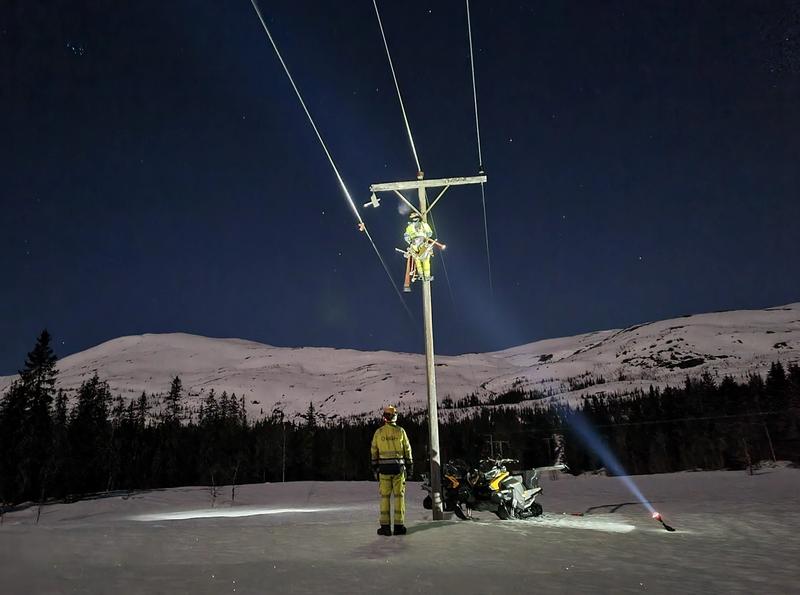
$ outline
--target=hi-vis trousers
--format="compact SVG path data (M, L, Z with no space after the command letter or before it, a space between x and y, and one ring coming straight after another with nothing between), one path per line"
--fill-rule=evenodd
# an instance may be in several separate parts
M380 512L380 525L391 525L390 503L392 495L394 495L394 525L404 525L405 509L405 472L393 475L379 474Z

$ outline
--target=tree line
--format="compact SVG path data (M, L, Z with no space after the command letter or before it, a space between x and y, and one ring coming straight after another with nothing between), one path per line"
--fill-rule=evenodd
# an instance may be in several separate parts
M227 485L271 481L370 479L369 443L380 420L361 417L323 421L311 403L300 418L288 420L280 410L256 421L247 420L244 399L212 390L194 411L187 408L181 379L176 376L164 397L143 394L127 403L111 393L108 384L96 375L82 383L71 403L64 391L57 389L56 358L50 346L51 336L44 330L26 359L19 378L0 399L0 504L78 497L89 493L189 485ZM591 471L607 465L573 419L579 414L615 455L625 472L633 474L668 472L689 469L742 469L760 460L775 459L800 462L800 366L773 363L765 378L753 374L743 383L726 376L719 382L708 374L687 379L682 387L588 397L578 408L539 403L540 394L522 394L518 388L492 398L490 405L466 402L442 411L440 434L443 460L459 458L474 462L489 455L517 458L524 467L550 465L557 458L567 463L572 473ZM414 412L399 421L409 434L416 459L416 474L427 470L427 419L424 412Z

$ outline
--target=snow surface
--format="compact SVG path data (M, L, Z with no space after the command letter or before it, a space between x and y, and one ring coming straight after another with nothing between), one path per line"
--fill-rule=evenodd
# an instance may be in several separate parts
M436 357L438 399L458 399L476 392L483 400L512 388L539 391L548 398L574 402L585 395L630 391L654 386L681 385L687 374L697 375L706 371L719 378L727 374L741 379L752 372L764 373L772 361L800 362L800 303L762 310L746 310L694 315L618 329L594 332L571 337L544 340L493 353ZM109 383L114 392L133 399L144 390L150 394L167 392L172 378L179 374L195 408L211 388L245 397L250 419L270 415L275 407L294 416L306 410L310 401L326 417L372 414L386 403L397 403L401 409L425 409L426 387L424 356L417 354L322 348L281 348L238 339L216 339L184 334L149 334L118 338L60 360L60 385L74 395L78 386L96 372ZM0 392L4 391L16 377L0 377Z
M490 513L478 513L478 521L432 521L421 505L423 493L416 482L409 485L407 498L409 534L401 537L377 537L377 484L369 482L304 482L238 486L234 504L230 500L230 487L222 488L213 505L210 488L194 487L147 491L43 507L38 525L36 506L6 514L0 529L0 592L10 593L361 593L385 591L407 593L639 593L797 593L798 585L797 559L800 554L800 470L780 467L760 470L753 477L744 472L696 472L632 477L676 532L666 533L616 477L592 476L543 478L543 517L526 521L500 521Z

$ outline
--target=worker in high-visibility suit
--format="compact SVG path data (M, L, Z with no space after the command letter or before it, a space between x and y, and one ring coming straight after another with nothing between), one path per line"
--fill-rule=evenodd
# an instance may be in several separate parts
M432 229L428 223L422 220L417 212L413 213L404 233L404 239L409 244L408 252L411 258L413 258L416 269L416 276L424 281L428 281L432 280L430 272L430 259L432 255L432 244L431 239L433 235Z
M378 535L392 536L390 504L394 496L394 535L406 535L405 518L405 480L411 476L413 468L413 458L409 440L404 429L397 425L397 410L392 404L383 410L383 424L374 434L371 445L371 459L373 471L379 482L380 504L380 527L377 531Z

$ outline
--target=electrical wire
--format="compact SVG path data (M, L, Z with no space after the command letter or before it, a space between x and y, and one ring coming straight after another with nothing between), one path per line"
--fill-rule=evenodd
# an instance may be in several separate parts
M466 0L466 9L468 28L468 32L470 56L470 60L472 80L475 118L479 164L481 171L483 168L483 164L481 146L477 98L475 76L474 59L470 12L469 5L469 0Z
M391 57L388 46L388 44L382 24L379 11L376 0L373 0L374 7L378 23L392 75L397 93L408 136L414 158L418 172L422 171L405 108Z
M486 207L484 183L480 183L482 201L483 215L487 261L488 278L490 293L493 296L493 281L491 263L489 244L488 223L486 212Z
M455 301L454 294L449 277L446 265L444 256L443 251L440 251L439 255L441 259L443 269L447 283L452 304L454 307L456 303ZM428 217L430 218L432 230L435 238L438 238L438 234L432 212L428 212Z
M469 4L469 0L465 0L467 17L471 72L475 118L478 157L479 163L479 170L483 172L483 164L480 133L477 97L475 74L473 42L472 37L471 18ZM481 193L483 213L486 251L487 259L488 277L490 292L493 296L493 285L488 229L488 223L486 211L485 189L483 183L481 183Z
M275 52L316 135L328 159L341 188L360 226L371 244L408 316L414 321L414 317L405 301L373 239L367 230L366 225L361 216L325 143L283 58L271 34L259 7L255 0L250 0Z

